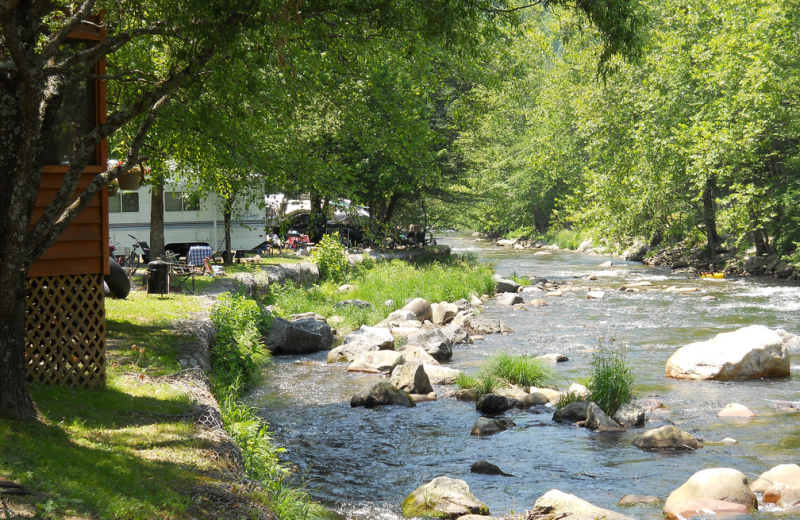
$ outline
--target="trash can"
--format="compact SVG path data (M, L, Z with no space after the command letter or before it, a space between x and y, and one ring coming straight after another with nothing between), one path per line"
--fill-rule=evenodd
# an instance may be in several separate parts
M163 295L169 293L169 264L159 259L149 262L147 272L148 272L147 293L157 293Z

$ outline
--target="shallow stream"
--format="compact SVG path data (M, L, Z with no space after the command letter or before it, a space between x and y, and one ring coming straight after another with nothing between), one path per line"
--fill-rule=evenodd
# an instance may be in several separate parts
M627 358L637 378L637 396L660 398L670 412L662 416L703 440L704 447L695 453L659 454L642 452L630 444L637 430L621 433L600 433L554 423L550 414L509 413L517 427L484 439L468 434L478 415L473 404L444 399L410 408L352 409L348 400L364 387L382 379L375 375L346 373L346 364L327 365L325 351L311 356L278 358L266 371L265 385L253 392L253 402L273 427L276 441L286 449L286 458L312 479L309 484L315 497L350 519L401 519L400 503L412 490L440 475L466 480L475 496L487 504L493 517L529 509L538 497L554 487L602 507L614 509L638 519L663 519L660 506L621 508L614 504L626 493L666 497L695 472L705 468L730 467L744 472L751 480L777 464L800 462L800 414L780 412L772 406L777 400L800 402L800 354L792 352L792 377L772 380L728 383L666 380L664 364L677 347L755 323L799 333L800 284L769 279L742 278L706 280L614 259L611 269L598 266L609 259L569 251L537 256L533 250L508 250L461 235L448 235L443 241L456 253L469 252L494 265L498 274L541 277L604 289L604 300L586 300L585 291L548 298L549 305L518 311L487 302L483 316L501 319L516 332L455 347L451 367L475 371L493 354L500 351L523 354L563 353L570 361L555 366L565 385L590 374L591 352L602 338L627 347ZM619 285L646 280L657 286L698 287L700 293L618 292ZM717 419L716 412L732 401L746 405L758 415L752 419ZM486 459L514 477L470 474L472 462ZM795 518L797 514L761 512L748 518ZM714 443L728 436L740 443L728 446ZM599 277L594 283L576 279L590 273ZM526 302L542 295L523 292ZM700 301L706 295L716 296L716 301ZM664 424L655 418L646 427Z

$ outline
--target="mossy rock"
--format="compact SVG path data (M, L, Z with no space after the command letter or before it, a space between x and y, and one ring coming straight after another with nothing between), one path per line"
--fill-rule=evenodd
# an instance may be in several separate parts
M466 481L445 477L437 477L430 482L416 489L401 504L403 515L408 518L415 517L454 519L468 514L489 515L488 507L471 494Z

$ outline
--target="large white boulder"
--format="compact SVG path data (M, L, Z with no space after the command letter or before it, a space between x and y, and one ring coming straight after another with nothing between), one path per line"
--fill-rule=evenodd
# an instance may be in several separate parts
M393 369L398 366L403 364L405 361L403 354L395 351L381 350L363 353L356 356L346 371L351 372L382 373L388 374L392 373Z
M456 379L461 372L459 370L439 365L437 361L435 364L425 362L423 366L426 373L427 374L432 385L454 385Z
M731 332L719 334L709 341L693 343L680 348L667 361L665 372L667 377L679 379L708 380L730 380L788 376L790 371L790 364L787 350L780 336L774 331L763 326L754 325Z
M455 304L442 301L443 302L431 304L431 321L437 325L442 325L451 321L458 313L459 309Z
M764 473L750 485L750 489L755 493L763 493L763 503L770 503L782 508L794 507L800 504L800 467L796 464L783 464L775 467Z
M663 507L663 511L669 519L677 520L699 515L730 513L746 514L750 511L757 509L757 500L755 495L748 486L746 476L738 470L727 468L712 468L697 472L693 475L681 486L670 494Z

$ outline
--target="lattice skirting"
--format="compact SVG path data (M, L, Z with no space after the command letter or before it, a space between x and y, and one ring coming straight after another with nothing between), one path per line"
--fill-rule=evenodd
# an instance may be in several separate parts
M105 383L105 336L106 332L103 281L103 274L31 277L27 282L26 330L27 339L26 352L27 381L69 387L102 387Z

